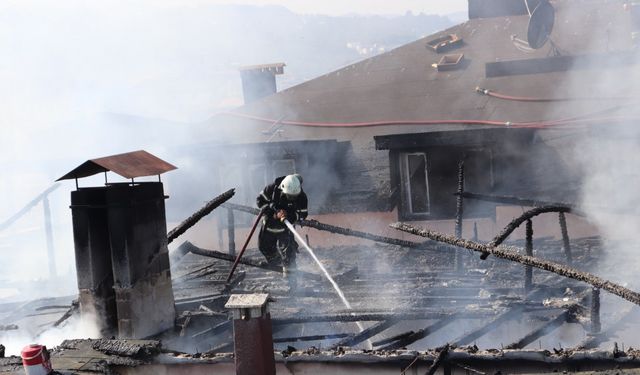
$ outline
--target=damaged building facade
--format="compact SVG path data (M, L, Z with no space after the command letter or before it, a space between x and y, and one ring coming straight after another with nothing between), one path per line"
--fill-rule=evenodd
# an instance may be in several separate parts
M627 105L638 88L626 78L636 69L634 5L625 3L553 1L552 30L541 46L530 47L527 41L531 17L518 1L469 1L470 21L258 100L230 112L215 116L209 123L220 131L220 144L199 144L193 150L193 158L204 163L212 159L210 179L202 182L220 190L227 184L241 187L235 202L251 205L258 191L276 176L294 172L305 175L305 190L312 196L310 212L320 220L337 223L364 223L360 216L379 218L382 223L396 219L428 222L442 229L451 228L456 205L457 164L465 161L466 192L523 197L544 202L580 203L579 188L586 170L575 160L581 140L613 135L605 128L619 124L629 115ZM470 236L475 221L481 238L487 238L514 216L508 205L469 200L465 218L472 220L464 232ZM571 216L571 226L583 235L594 234L592 226ZM227 224L224 214L219 219L222 231ZM528 6L533 10L539 2L531 2Z

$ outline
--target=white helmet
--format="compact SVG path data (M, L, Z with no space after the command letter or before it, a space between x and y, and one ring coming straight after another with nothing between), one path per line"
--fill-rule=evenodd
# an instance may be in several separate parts
M285 195L294 197L299 195L301 191L300 179L295 176L297 175L287 175L281 182L279 187Z

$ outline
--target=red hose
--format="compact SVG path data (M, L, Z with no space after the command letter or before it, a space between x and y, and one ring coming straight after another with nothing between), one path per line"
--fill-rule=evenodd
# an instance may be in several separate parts
M257 121L267 122L271 124L279 123L285 125L312 127L335 127L339 128L360 127L366 127L392 125L443 125L447 124L478 125L497 126L519 128L543 128L572 125L575 126L582 126L600 122L633 121L640 121L638 117L592 117L594 114L569 118L553 120L525 122L513 122L478 120L395 120L372 122L354 122L350 123L338 122L313 122L291 121L283 121L240 113L226 112L225 114L232 116L246 118Z
M262 214L257 215L257 216L248 236L247 237L245 242L240 252L237 256L232 267L226 280L227 284L231 279L232 277L234 272L238 265L240 260L243 255L252 236L262 216Z
M484 125L499 126L506 125L506 123L501 121L477 120L394 120L367 122L352 122L348 123L340 122L307 122L299 121L279 120L235 112L224 112L222 113L232 116L245 118L258 121L267 122L273 124L275 123L285 125L316 127L370 127L377 126L400 125L434 125L451 124L474 125Z
M492 90L486 89L480 87L476 87L475 91L480 94L500 99L513 101L530 102L560 102L573 101L596 100L630 100L633 98L627 97L579 97L557 98L534 97L522 96L515 96L503 94L498 93Z

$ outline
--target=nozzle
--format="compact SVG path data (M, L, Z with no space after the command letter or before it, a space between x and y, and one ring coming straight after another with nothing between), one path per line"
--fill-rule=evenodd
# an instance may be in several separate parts
M490 92L490 90L482 88L478 86L475 89L476 92L483 95L488 95Z

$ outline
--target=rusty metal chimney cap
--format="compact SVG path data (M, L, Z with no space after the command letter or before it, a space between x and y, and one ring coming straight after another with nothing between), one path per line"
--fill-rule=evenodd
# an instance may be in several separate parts
M125 153L94 159L90 159L55 181L87 177L102 172L111 171L125 178L132 178L157 175L176 169L176 167L143 150L131 152Z
M268 301L269 295L264 293L258 294L232 294L229 299L225 305L225 308L230 309L249 309L260 308L266 305Z

